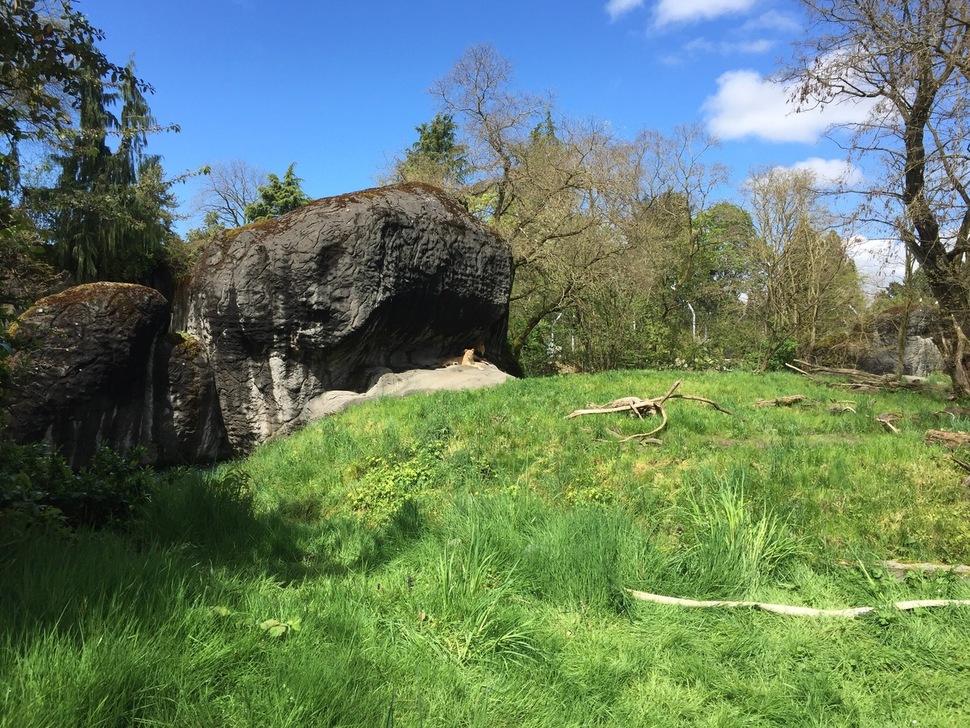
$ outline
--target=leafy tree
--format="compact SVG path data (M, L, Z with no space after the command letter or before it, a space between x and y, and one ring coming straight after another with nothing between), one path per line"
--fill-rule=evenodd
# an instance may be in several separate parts
M821 204L812 172L772 168L756 171L747 182L748 199L759 237L752 249L754 276L749 294L749 308L763 327L762 367L772 359L777 351L794 341L797 355L805 358L812 357L822 334L847 328L862 305L859 278L842 238L832 229L832 216Z
M395 169L395 177L401 181L413 181L429 183L447 189L455 189L464 185L471 170L464 145L460 144L457 139L458 128L451 113L438 113L430 123L423 123L415 128L420 138L405 152L404 159L397 162Z
M131 65L114 91L99 78L88 76L80 88L79 128L69 135L70 142L64 151L53 157L60 170L55 187L29 189L27 200L55 245L61 265L72 272L79 281L102 280L141 280L157 265L159 252L176 239L171 230L175 200L170 191L171 182L165 180L159 157L145 154L148 133L159 128L135 79ZM109 135L116 135L119 140L114 150L108 144ZM120 114L116 117L111 108L121 102Z
M871 112L862 123L847 125L852 134L855 153L884 168L871 178L880 181L868 191L872 217L899 235L925 274L951 333L941 339L956 393L970 397L970 203L970 167L966 142L970 134L970 5L964 0L801 0L817 30L806 40L785 77L796 83L803 106L814 106L854 99L871 103Z
M132 68L112 64L96 46L103 36L68 0L8 0L0 4L0 173L0 192L8 194L20 185L18 145L25 140L56 141L58 133L72 126L73 111L80 107L85 88L91 78L106 79L112 83L127 83L142 92L150 90L149 86L135 77Z
M557 317L579 303L579 293L609 266L624 248L621 240L609 218L617 196L608 192L614 160L623 156L613 140L601 127L553 121L553 110L548 100L511 89L512 65L489 45L469 47L447 76L436 82L432 91L440 100L442 112L454 118L462 133L462 142L471 167L464 187L458 194L470 211L494 227L510 246L515 274L511 305L510 328L512 354L518 357L544 320Z
M288 167L282 180L275 174L269 174L267 184L257 187L258 199L246 206L244 211L246 223L251 223L274 218L305 205L311 201L310 197L304 192L301 186L302 180L294 174L295 162Z

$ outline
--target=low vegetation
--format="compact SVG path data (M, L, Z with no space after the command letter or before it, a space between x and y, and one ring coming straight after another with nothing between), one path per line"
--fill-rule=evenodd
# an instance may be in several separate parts
M951 573L912 573L900 580L880 564L886 559L970 563L970 498L961 468L942 447L923 443L926 429L970 429L970 423L937 394L846 394L790 374L685 373L678 393L712 399L733 415L687 399L669 399L661 446L618 439L654 428L658 419L621 413L565 419L575 409L628 396L659 398L677 378L669 373L629 372L513 382L493 390L376 401L328 419L211 472L171 471L109 529L49 527L48 519L0 535L0 727L46 726L774 726L967 725L970 608L958 606L902 612L890 608L896 600L970 598L970 585ZM633 601L626 589L693 599L738 599L826 608L877 606L857 619L791 617L744 609L692 609ZM789 407L755 404L796 394L806 397ZM894 434L876 418L894 412Z

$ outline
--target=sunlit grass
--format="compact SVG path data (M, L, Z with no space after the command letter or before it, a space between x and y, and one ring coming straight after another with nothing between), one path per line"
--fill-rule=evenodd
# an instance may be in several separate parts
M891 558L970 563L970 498L960 469L942 449L923 445L924 429L955 424L932 395L847 395L786 374L628 372L512 382L498 389L377 401L316 423L291 438L268 443L247 459L206 472L172 473L136 523L123 533L37 534L0 552L0 727L113 725L246 726L822 726L970 724L966 699L970 608L899 613L888 607L894 600L970 597L967 583L945 574L897 580L875 562ZM740 598L822 607L877 605L877 612L853 621L807 620L750 611L690 610L632 601L626 588L694 598ZM657 421L611 414L565 420L571 410L629 395L659 397L680 377L682 393L715 399L732 417L699 402L671 399L661 447L616 440L652 428ZM799 393L811 400L791 408L755 407L756 401ZM889 410L902 414L893 435L874 418ZM855 413L831 414L832 400L850 400ZM289 626L275 635L263 627L268 619Z

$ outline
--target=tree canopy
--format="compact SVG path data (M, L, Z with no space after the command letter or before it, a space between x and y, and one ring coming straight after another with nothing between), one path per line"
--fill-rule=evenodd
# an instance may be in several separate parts
M272 173L268 175L267 183L257 188L258 198L244 208L246 223L251 223L274 218L303 206L310 202L310 198L303 190L301 186L302 180L296 176L294 171L295 163L291 163L287 169L282 179Z
M801 0L816 25L788 70L787 79L797 82L802 106L813 106L851 99L872 105L865 121L847 126L853 134L852 147L857 155L883 167L877 183L868 189L871 217L899 237L924 271L951 332L941 338L957 392L970 396L970 233L970 161L966 140L970 135L970 6L963 0Z

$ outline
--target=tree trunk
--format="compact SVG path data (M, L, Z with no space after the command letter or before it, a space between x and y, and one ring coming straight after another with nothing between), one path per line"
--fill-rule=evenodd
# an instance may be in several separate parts
M965 332L970 330L970 297L967 290L960 282L955 271L950 271L942 266L927 265L925 267L931 289L937 299L941 315L940 327L933 337L946 363L947 373L951 377L953 392L959 398L970 398L970 343Z

